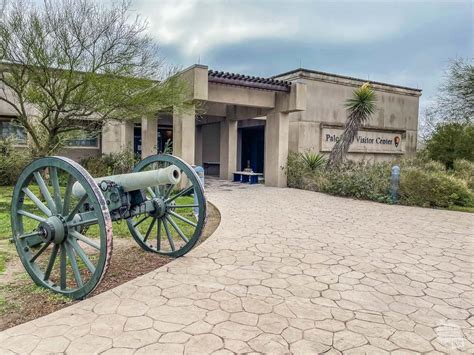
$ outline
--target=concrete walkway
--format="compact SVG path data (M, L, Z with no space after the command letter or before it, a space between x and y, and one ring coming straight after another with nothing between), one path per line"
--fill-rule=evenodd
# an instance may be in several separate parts
M19 352L118 353L235 353L254 352L277 353L381 353L400 350L404 352L473 352L474 334L473 242L474 218L472 214L395 206L338 198L311 192L255 186L243 188L229 184L211 188L207 197L221 210L222 222L215 234L188 255L136 280L47 316L0 333L0 353Z

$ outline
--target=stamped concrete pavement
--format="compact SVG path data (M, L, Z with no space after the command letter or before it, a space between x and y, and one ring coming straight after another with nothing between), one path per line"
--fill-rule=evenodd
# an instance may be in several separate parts
M114 289L49 315L0 333L0 353L50 352L119 354L172 353L241 353L252 352L275 353L399 353L474 352L474 334L473 241L474 219L472 214L396 206L339 198L312 192L254 186L244 188L229 183L209 188L208 198L221 209L222 221L215 234L185 257Z

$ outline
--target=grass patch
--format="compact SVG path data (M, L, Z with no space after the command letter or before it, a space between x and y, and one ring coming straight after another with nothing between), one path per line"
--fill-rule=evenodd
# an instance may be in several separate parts
M0 250L0 273L2 273L4 272L6 268L6 264L9 259L9 254L5 252Z
M454 205L447 208L449 210L455 211L462 212L474 213L474 207L470 207L458 206Z

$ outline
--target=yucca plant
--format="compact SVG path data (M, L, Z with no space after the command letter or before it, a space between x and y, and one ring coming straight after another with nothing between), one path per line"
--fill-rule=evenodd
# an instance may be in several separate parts
M355 90L351 99L348 99L345 105L347 109L348 116L343 133L332 149L327 163L327 167L338 167L343 162L352 143L357 135L359 129L370 117L375 111L376 107L375 103L376 99L374 90L371 88L369 83L365 83L359 88Z
M306 170L313 172L315 171L326 164L326 160L324 156L310 151L308 151L302 154L302 160L304 164Z

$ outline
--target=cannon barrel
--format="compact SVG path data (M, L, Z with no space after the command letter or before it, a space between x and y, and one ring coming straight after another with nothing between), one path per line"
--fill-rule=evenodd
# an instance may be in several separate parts
M95 178L93 179L98 185L103 181L111 181L122 187L125 192L146 189L147 187L170 184L176 185L180 182L181 176L180 169L174 165L164 168L153 170L117 175ZM86 192L80 183L76 182L73 186L72 192L77 198L81 198Z

